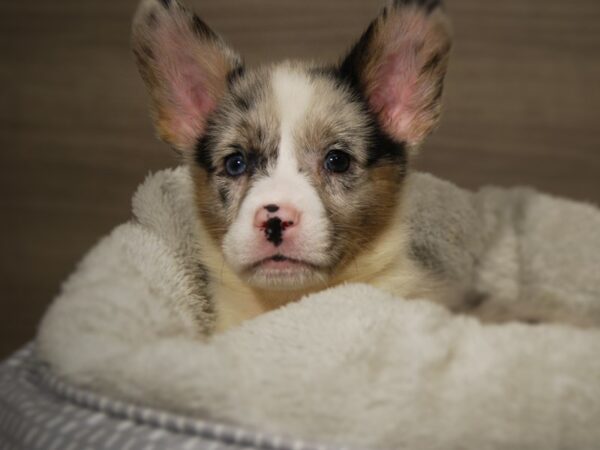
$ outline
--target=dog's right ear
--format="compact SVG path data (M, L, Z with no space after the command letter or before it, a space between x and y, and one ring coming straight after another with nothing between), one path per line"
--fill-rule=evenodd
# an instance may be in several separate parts
M132 44L140 72L150 93L152 115L160 138L167 142L180 152L192 152L205 130L207 119L227 89L228 78L233 74L239 73L243 68L241 60L200 18L186 8L176 0L143 0L139 6L133 22L132 37Z

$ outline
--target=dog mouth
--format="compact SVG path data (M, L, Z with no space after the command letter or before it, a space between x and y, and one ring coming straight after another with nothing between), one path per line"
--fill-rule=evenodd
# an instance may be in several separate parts
M326 278L326 272L324 268L312 262L295 258L278 253L274 255L261 259L250 265L240 274L248 284L262 288L279 290L300 289L320 283Z
M313 271L320 270L319 266L309 261L293 258L279 253L260 260L252 264L248 269L250 271L261 271L275 274L279 273L283 274L287 273L291 273L299 271Z

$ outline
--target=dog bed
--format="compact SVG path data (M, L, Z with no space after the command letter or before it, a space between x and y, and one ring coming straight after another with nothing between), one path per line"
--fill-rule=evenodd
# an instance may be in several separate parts
M348 284L317 293L220 335L210 336L214 315L206 294L208 275L199 264L192 185L186 168L155 173L140 187L133 200L133 219L104 238L83 260L43 319L33 353L2 367L2 400L13 413L13 421L24 423L30 434L12 432L11 446L31 449L37 433L49 433L34 405L50 401L55 421L76 410L84 417L61 435L58 449L83 438L87 448L107 448L102 439L121 426L131 431L130 448L144 447L151 436L182 438L181 430L192 430L199 447L227 445L249 448L311 448L316 445L361 448L430 449L505 449L600 448L600 317L600 212L592 206L559 199L526 189L486 188L474 194L425 174L411 174L406 187L406 216L410 226L413 257L453 286L461 301L450 310L426 300L404 300L366 285ZM22 389L29 402L14 401ZM193 425L176 428L177 419ZM175 442L159 448L178 448Z
M33 354L33 346L29 345L0 364L0 449L37 450L79 450L84 449L107 450L191 450L200 449L223 450L257 449L272 450L335 450L333 448L271 434L261 433L217 422L193 419L116 400L70 385L55 377Z

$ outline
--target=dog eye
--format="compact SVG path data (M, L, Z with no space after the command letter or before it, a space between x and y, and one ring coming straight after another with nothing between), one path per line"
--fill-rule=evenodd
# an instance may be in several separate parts
M233 177L237 177L245 173L247 168L247 163L245 157L240 153L236 153L229 156L225 159L225 169L228 175Z
M351 158L349 154L343 151L339 150L332 150L327 153L325 158L324 165L325 169L331 172L338 173L342 173L347 171L350 166Z

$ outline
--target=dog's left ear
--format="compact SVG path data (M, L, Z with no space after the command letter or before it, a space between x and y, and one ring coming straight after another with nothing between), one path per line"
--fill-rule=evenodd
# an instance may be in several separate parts
M414 147L421 143L438 122L441 106L440 102L451 44L451 28L439 0L394 0L370 26L340 66L341 74L360 90L383 130L394 140Z

